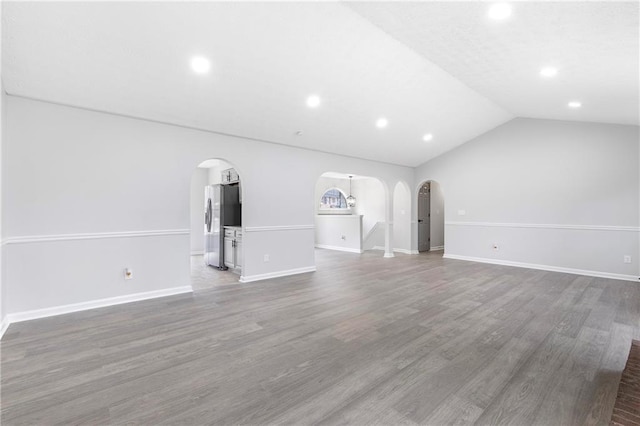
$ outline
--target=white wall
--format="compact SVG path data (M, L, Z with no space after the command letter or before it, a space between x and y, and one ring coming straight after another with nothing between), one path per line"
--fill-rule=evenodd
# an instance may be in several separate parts
M0 193L2 192L3 184L2 157L5 126L5 93L4 87L2 81L2 24L2 5L0 2ZM5 319L6 308L5 310L5 298L4 271L3 267L4 261L4 231L2 213L2 197L0 197L0 339L5 331L6 324Z
M633 279L640 275L640 251L638 241L640 177L638 126L630 126L529 119L515 119L417 168L415 186L427 180L438 180L446 193L445 255L503 263L538 265L550 269L594 272L601 275ZM632 255L633 264L623 264L623 255ZM493 243L498 243L498 251L492 248ZM466 215L457 215L463 209Z
M354 179L353 186L353 194L356 199L356 203L355 210L357 214L363 215L363 235L366 236L378 222L385 222L385 192L383 184L379 180L370 178Z
M146 292L162 291L189 286L190 191L192 174L197 165L208 158L224 158L233 164L241 176L243 187L244 256L243 277L246 281L315 269L314 248L315 186L320 175L329 170L377 177L387 185L400 179L408 181L413 177L412 169L179 127L7 96L5 110L8 124L2 160L3 185L2 202L7 258L5 265L6 312L11 314ZM134 269L134 280L124 281L122 271L125 266ZM264 254L270 254L270 262L263 262Z
M316 246L327 248L332 246L338 248L346 248L352 251L370 250L375 247L380 248L384 247L385 241L384 227L380 226L374 229L378 222L384 222L385 193L382 183L376 179L368 177L356 176L351 183L351 193L356 199L356 204L354 208L342 211L330 211L331 215L353 215L359 218L357 223L353 221L342 222L339 226L335 219L319 222L316 218ZM350 192L349 179L321 176L316 183L314 208L322 215L323 211L318 210L320 199L326 190L333 188L338 188L347 196ZM359 231L362 243L356 248L355 242L348 243L336 239L336 235L340 237L337 231L337 227L350 234ZM351 230L347 231L344 226L352 226ZM328 214L325 210L324 215Z
M204 202L204 188L209 184L209 169L200 168L196 168L193 173L191 181L190 198L190 212L191 216L190 223L190 248L191 254L202 254L204 251Z
M444 200L444 196L441 185L435 181L431 181L430 190L430 249L439 248L444 246L444 226L445 220L444 211L445 207Z
M362 253L362 215L316 215L315 228L315 243L316 247L335 250Z
M394 241L393 245L394 251L398 251L406 253L410 253L411 249L411 193L407 185L402 182L398 182L395 186L393 193L393 235Z

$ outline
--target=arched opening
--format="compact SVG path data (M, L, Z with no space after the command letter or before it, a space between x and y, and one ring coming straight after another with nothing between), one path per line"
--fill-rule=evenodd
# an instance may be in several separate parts
M242 189L241 178L233 164L221 159L209 159L199 164L192 174L190 196L190 212L191 222L190 233L191 267L191 281L193 289L203 289L219 285L237 283L242 270L243 261L242 227Z
M362 253L366 250L385 250L385 190L381 181L372 177L333 172L326 172L319 177L316 185L314 198L315 202L315 244L316 248L326 249L345 252ZM353 206L349 203L351 195Z
M395 185L393 193L393 250L400 253L411 254L411 191L407 183L401 181Z
M429 180L422 183L418 188L417 201L417 246L418 252L433 252L444 251L445 242L444 237L444 196L441 185L437 182L433 180Z

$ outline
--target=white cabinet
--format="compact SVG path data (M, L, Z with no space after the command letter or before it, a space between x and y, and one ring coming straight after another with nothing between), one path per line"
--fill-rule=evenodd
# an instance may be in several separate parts
M236 268L241 268L242 266L243 255L242 252L242 239L240 234L240 238L236 237L235 252L235 260Z
M225 227L224 248L224 262L227 267L236 271L240 270L242 263L242 233L239 228L231 227Z
M239 182L239 176L236 170L232 168L231 169L227 169L222 171L221 174L221 180L222 184L227 184Z
M235 250L234 243L234 239L225 236L224 241L224 265L230 268L234 268L234 248Z

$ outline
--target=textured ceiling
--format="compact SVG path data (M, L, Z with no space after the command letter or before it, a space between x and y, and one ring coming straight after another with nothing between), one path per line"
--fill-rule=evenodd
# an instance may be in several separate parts
M494 21L486 18L488 3L477 2L355 2L348 5L388 34L435 63L468 86L517 116L526 117L631 124L639 125L640 34L639 17L640 2L590 1L539 2L512 2L512 16L504 21ZM555 66L559 71L555 78L540 78L539 71L544 66ZM583 106L579 109L566 108L570 100L580 100Z
M3 2L3 83L9 94L149 119L301 147L410 166L416 166L517 116L637 123L638 99L637 69L638 65L637 37L630 41L629 34L634 27L637 35L637 9L619 6L601 9L580 2L572 11L578 15L560 29L580 28L580 34L555 28L569 12L552 3L548 13L533 4L515 3L513 19L498 26L486 19L486 3L311 3ZM197 76L188 65L193 55L207 56L212 64L210 73ZM556 80L541 82L536 72L550 60L561 69ZM565 110L568 95L582 99L584 106L579 112ZM322 104L315 109L306 108L305 101L309 94L319 94ZM373 124L382 115L389 120L388 128L379 129ZM421 140L425 132L435 135L431 143ZM525 19L524 10L537 9ZM614 75L608 63L618 64ZM597 64L603 56L607 64ZM605 32L608 41L600 40Z

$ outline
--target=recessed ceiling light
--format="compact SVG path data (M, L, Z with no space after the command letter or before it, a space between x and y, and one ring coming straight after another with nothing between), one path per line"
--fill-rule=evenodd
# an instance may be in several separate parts
M197 56L192 58L191 62L191 66L194 72L201 74L208 72L210 68L210 63L208 59L204 57L200 56Z
M572 101L568 103L568 106L571 108L580 108L582 106L581 102L577 101Z
M313 108L317 107L320 103L320 99L319 96L315 95L312 95L308 97L306 102L308 107Z
M387 126L388 122L386 118L379 118L376 122L376 126L379 128L384 128Z
M510 4L506 3L495 3L489 8L488 13L488 17L495 20L503 20L507 18L511 15L512 9Z
M426 134L423 136L423 140L426 142L431 141L433 139L433 135L429 133L430 134Z
M545 67L540 70L540 75L544 77L552 77L556 75L558 71L557 68L553 67Z

